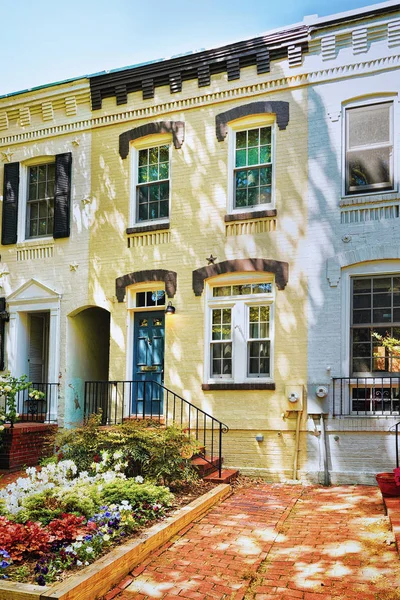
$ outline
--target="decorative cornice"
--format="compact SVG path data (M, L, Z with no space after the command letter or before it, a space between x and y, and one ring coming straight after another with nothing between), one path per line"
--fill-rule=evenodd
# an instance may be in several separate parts
M154 98L154 88L169 85L171 94L182 91L182 82L197 79L200 88L207 82L211 82L210 76L214 74L226 73L228 82L241 78L241 69L256 64L258 73L265 72L271 60L287 59L289 66L297 66L301 63L302 53L308 49L308 26L303 24L287 29L208 50L192 53L166 60L158 61L96 75L89 77L93 110L101 109L103 99L115 97L118 105L127 103L129 93L141 91L144 99ZM264 52L268 50L268 61Z
M270 102L266 101L259 101L237 106L227 111L216 115L216 135L219 142L224 141L228 130L228 123L239 118L251 115L260 114L275 114L279 129L283 130L287 127L289 120L289 102L275 101Z
M392 56L375 59L347 65L327 68L296 75L278 78L216 92L212 92L178 100L173 100L151 106L119 112L57 125L46 127L6 136L0 138L0 146L22 143L32 140L45 139L49 137L83 131L124 122L154 117L173 112L221 103L242 98L250 98L264 93L296 88L351 76L363 75L369 71L389 70L400 66L400 53Z
M139 271L127 274L116 279L116 296L119 302L123 302L125 297L127 286L139 283L156 282L165 282L165 287L168 298L173 298L176 292L177 286L177 273L173 271L169 271L164 269L153 269L149 270Z
M289 267L288 263L271 259L257 258L247 258L245 259L238 259L228 260L197 269L192 272L192 278L193 290L196 296L201 296L204 288L204 281L209 278L228 273L243 272L263 272L274 273L276 285L279 290L285 289L288 281L289 271Z
M157 122L151 122L135 128L123 133L119 136L119 152L122 159L124 159L128 156L131 141L154 134L159 134L168 133L172 135L174 146L176 149L180 149L184 140L185 124L181 121L161 121Z

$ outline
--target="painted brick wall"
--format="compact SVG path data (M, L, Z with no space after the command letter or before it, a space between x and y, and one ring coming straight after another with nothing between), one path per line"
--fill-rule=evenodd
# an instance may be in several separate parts
M320 74L309 88L309 189L309 199L307 249L307 275L309 286L308 323L308 356L309 384L331 384L331 377L346 377L350 375L348 362L349 332L347 321L350 308L349 296L345 289L349 282L348 273L385 273L387 269L400 271L400 236L398 219L384 219L374 222L341 224L341 213L345 210L355 210L399 203L399 193L376 194L353 197L350 206L340 207L342 200L344 126L343 121L343 106L350 101L369 102L374 99L394 99L395 118L394 145L397 170L399 164L400 134L398 115L398 94L400 90L400 75L397 58L398 48L388 47L387 37L382 34L382 39L375 38L361 54L354 54L350 41L337 46L332 60L323 59L318 49L318 40L314 39L311 44L313 50L304 65L317 70L325 69L327 81ZM391 470L395 465L394 435L388 431L398 418L330 418L327 422L327 453L333 483L374 483L375 472ZM321 473L321 439L307 433L307 466L309 479ZM328 68L336 69L329 78ZM315 38L325 35L320 32ZM385 63L389 68L381 69Z
M118 153L118 136L124 131L150 121L142 119L93 131L92 143L93 155L92 165L93 191L97 209L90 242L91 261L98 261L98 268L92 271L90 283L92 297L101 292L108 297L115 294L115 279L127 273L144 269L162 268L178 271L177 294L173 301L177 313L166 321L165 385L230 426L229 438L224 438L225 464L245 466L266 473L285 468L289 471L293 460L293 445L266 445L261 453L256 450L254 436L259 430L275 436L275 430L282 430L292 437L293 421L283 421L281 415L286 410L285 383L305 385L306 377L306 319L307 291L302 254L302 241L306 227L307 166L307 94L304 89L270 94L257 94L248 98L198 107L193 104L189 110L161 114L163 120L185 120L185 140L180 150L172 149L171 182L172 203L170 223L170 243L128 248L125 230L128 225L130 196L130 159L121 160ZM211 254L221 260L246 257L261 257L290 262L289 282L285 290L276 292L275 391L202 391L204 351L204 325L205 297L195 297L192 288L192 271L207 264L205 258ZM215 133L215 115L249 100L287 100L290 104L290 122L286 131L277 131L276 154L276 204L278 212L276 230L260 234L226 236L224 218L227 211L228 166L228 141L218 142ZM126 351L132 340L127 338L127 304L114 303L112 311L110 362L110 379L126 378ZM169 91L157 88L155 103L170 99ZM255 69L243 69L242 86L255 77ZM128 102L139 109L144 103L140 94L132 94ZM223 77L214 77L213 90L227 85ZM184 86L184 95L198 94L197 87L190 84ZM281 67L277 66L275 72L265 77L276 77ZM106 99L103 111L110 110L111 104ZM246 450L240 446L246 438Z

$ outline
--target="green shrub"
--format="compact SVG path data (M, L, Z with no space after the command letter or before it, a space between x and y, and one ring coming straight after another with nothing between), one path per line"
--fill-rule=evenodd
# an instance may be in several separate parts
M63 513L72 513L82 515L88 518L92 516L101 505L100 495L97 489L97 486L83 484L76 486L70 490L60 490L57 494Z
M60 517L64 513L71 513L84 516L87 518L91 517L101 505L101 499L96 485L81 484L76 486L71 489L60 488L58 487L46 490L40 493L28 496L23 501L23 509L14 517L18 522L23 523L30 521L39 521L43 524L48 524L52 519Z
M60 501L56 495L56 488L48 489L40 493L28 496L22 501L23 510L16 515L16 520L21 523L28 521L39 522L43 524L48 524L52 519L57 518L62 515L63 509Z
M102 460L103 453L107 452L107 468L112 468L116 466L129 477L140 475L153 481L166 485L177 484L197 479L197 472L192 466L188 456L198 451L199 444L179 428L174 426L164 427L157 422L147 420L127 421L120 425L113 426L108 428L100 427L100 416L92 415L84 426L76 429L62 432L55 443L59 446L58 454L61 458L73 460L77 466L79 471L86 470L93 473L95 464Z
M152 505L156 503L166 507L171 506L174 496L167 488L147 483L140 484L131 479L125 480L121 479L116 480L104 485L100 493L102 500L105 505L115 504L119 504L123 501L127 501L132 505L133 511L139 508L146 504Z

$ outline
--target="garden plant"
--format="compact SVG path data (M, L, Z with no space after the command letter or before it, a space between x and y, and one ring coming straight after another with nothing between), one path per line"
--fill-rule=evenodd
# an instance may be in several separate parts
M150 421L130 422L108 428L101 427L99 416L92 416L83 427L62 433L57 440L57 450L53 457L45 461L41 468L26 468L26 476L0 490L0 577L46 585L63 578L66 572L89 564L113 546L122 542L141 527L156 519L162 518L173 503L175 497L166 484L175 490L189 481L195 482L197 475L187 456L196 451L199 446L177 427L163 427Z

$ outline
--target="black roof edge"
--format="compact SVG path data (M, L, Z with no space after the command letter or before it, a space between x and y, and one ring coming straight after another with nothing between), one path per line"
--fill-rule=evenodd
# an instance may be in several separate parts
M101 78L111 78L114 74L116 78L124 72L133 72L146 69L148 77L154 72L154 75L166 65L172 65L178 70L183 67L187 67L188 63L203 61L211 61L217 57L222 58L226 58L230 56L232 52L240 54L240 50L248 50L252 45L256 46L261 43L264 45L273 44L285 46L297 43L294 36L298 35L304 43L304 36L308 35L309 29L309 25L301 23L286 29L275 31L236 42L232 42L228 44L205 50L196 51L192 53L186 53L182 55L139 64L96 73L92 75L88 75L88 80L95 80Z

